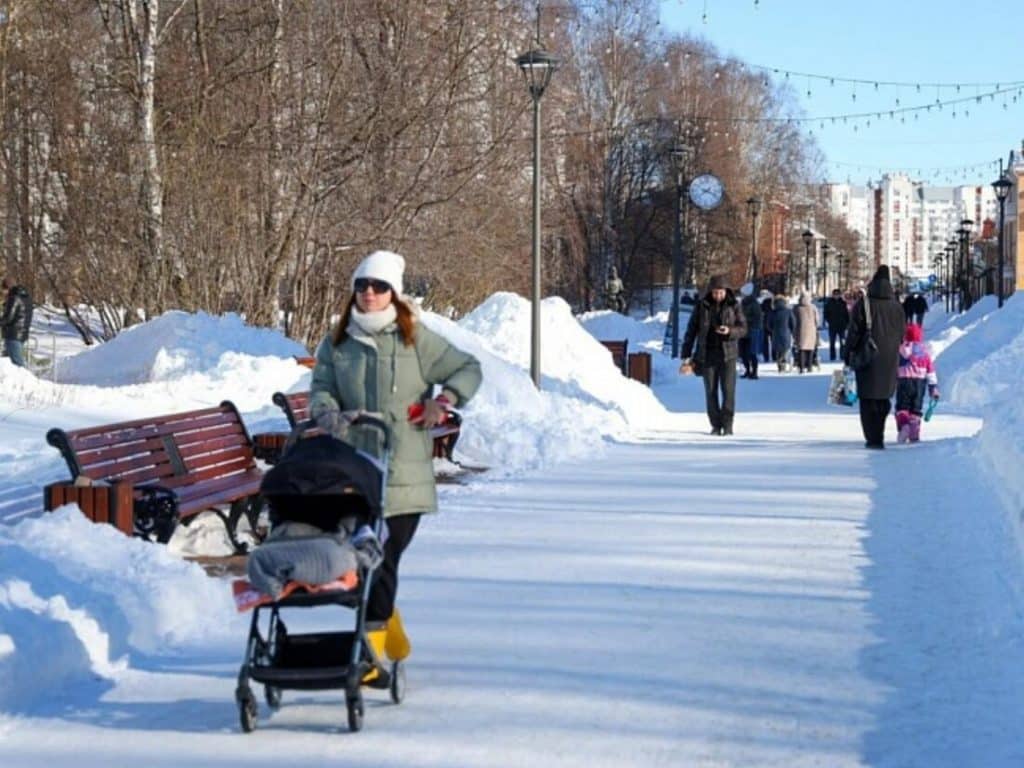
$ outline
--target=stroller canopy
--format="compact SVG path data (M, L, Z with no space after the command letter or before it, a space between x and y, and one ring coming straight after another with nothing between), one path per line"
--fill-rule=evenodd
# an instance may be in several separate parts
M336 502L340 512L345 508L351 509L355 497L361 500L359 506L372 515L380 514L383 479L381 471L372 460L348 444L328 435L318 435L299 440L263 478L260 489L279 519L305 520L320 524L308 519L310 510L325 510L325 502L332 505ZM324 520L324 529L330 528L332 521Z

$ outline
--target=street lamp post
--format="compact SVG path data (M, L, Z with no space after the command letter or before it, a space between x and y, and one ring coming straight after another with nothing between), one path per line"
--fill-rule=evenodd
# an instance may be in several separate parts
M831 249L827 241L822 244L822 286L820 295L825 296L828 292L828 256Z
M814 233L808 229L804 229L801 236L805 246L804 280L804 284L805 288L809 286L810 258L810 249L814 239Z
M1004 300L1004 262L1005 238L1004 234L1005 212L1005 203L1013 184L1003 175L992 184L999 204L998 260L997 283L998 307L1002 308Z
M960 237L961 282L960 313L970 308L973 302L971 291L972 266L970 252L970 238L973 221L965 218L961 221L961 225L957 232Z
M757 236L757 220L762 208L762 200L755 196L750 198L746 201L751 221L751 256L752 282L756 291L758 277L758 265L756 244Z
M671 317L670 321L672 325L672 357L676 359L679 355L680 340L679 325L680 297L680 285L683 269L682 242L683 189L684 173L691 154L690 147L677 140L670 149L670 153L676 175L674 217L673 258L673 268L672 275L673 285Z
M541 263L541 223L540 216L541 194L541 121L540 102L554 72L560 63L560 59L540 48L539 17L538 13L537 47L519 56L516 62L523 74L534 105L533 121L533 223L532 266L531 358L531 377L535 386L540 390L541 382L540 339Z
M956 254L958 251L957 240L951 238L947 243L946 248L946 291L947 295L946 308L947 313L951 313L953 309L954 295L957 285L957 276Z

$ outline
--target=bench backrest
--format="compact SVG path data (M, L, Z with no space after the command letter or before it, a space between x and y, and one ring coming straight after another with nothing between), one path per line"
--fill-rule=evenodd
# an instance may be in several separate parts
M283 410L290 426L293 430L298 423L309 419L309 405L310 391L288 394L279 392L273 393L272 402Z
M627 353L628 339L620 341L611 341L601 340L600 342L611 352L615 365L622 371L624 375L627 373Z
M52 429L47 433L47 441L61 451L74 478L83 475L95 481L124 479L135 485L156 485L173 488L244 472L255 468L252 442L236 408L230 401L224 401L219 406L187 412L163 415L71 431Z

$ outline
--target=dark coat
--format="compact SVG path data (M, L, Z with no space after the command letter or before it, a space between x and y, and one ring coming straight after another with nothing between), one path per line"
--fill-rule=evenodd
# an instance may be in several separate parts
M792 311L784 297L777 297L774 302L774 307L772 311L771 332L773 349L782 352L789 350L792 345L793 338L796 328L796 321Z
M686 331L681 354L684 359L692 357L700 365L704 365L708 334L711 330L711 321L714 303L708 292L695 306L690 318ZM733 293L727 289L721 308L722 324L730 328L730 334L722 340L722 345L725 362L735 362L738 357L738 340L746 335L747 330L745 316Z
M830 297L825 304L824 313L825 320L829 328L840 333L844 332L848 326L850 317L848 308L844 299L840 297Z
M23 343L27 341L31 324L33 309L33 303L27 290L19 285L9 289L0 320L0 326L3 340L15 340Z
M747 296L742 299L741 304L748 330L759 330L763 328L763 314L761 306L755 297L751 296Z
M905 330L905 318L903 310L896 300L891 281L884 279L875 279L868 286L867 291L870 307L872 323L871 334L879 350L872 364L863 370L856 372L858 395L861 399L885 400L891 397L896 389L898 369L898 352ZM847 337L847 363L851 353L862 343L867 332L864 302L861 298L853 307Z

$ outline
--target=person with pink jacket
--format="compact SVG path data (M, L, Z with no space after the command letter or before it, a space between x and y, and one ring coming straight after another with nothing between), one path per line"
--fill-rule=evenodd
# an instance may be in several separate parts
M920 429L926 391L932 400L939 400L937 375L927 347L923 341L923 331L920 325L909 323L906 328L903 341L899 347L898 378L896 396L896 419L899 443L918 442L920 438Z

